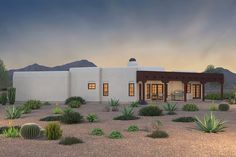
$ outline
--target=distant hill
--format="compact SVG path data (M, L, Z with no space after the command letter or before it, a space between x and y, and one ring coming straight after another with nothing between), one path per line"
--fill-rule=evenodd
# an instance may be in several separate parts
M79 60L81 61L77 61L69 63L66 64L53 67L49 67L37 64L36 63L25 67L24 68L16 69L12 69L8 71L8 74L11 81L13 77L13 73L19 71L67 71L71 68L76 67L95 67L97 66L93 63L87 60Z
M236 74L232 72L227 69L225 69L221 67L218 67L216 68L211 72L216 73L220 73L224 74L224 78L225 82L224 85L224 89L227 93L227 91L232 91L234 87L235 85L236 87ZM219 86L216 85L218 84L214 84L215 83L211 84L208 84L206 87L207 90L210 91L219 91Z

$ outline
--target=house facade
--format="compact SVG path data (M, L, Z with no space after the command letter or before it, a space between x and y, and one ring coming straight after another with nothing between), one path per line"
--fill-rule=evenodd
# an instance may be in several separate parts
M15 72L13 78L13 85L16 89L16 101L25 101L31 99L37 99L43 101L63 101L67 98L73 96L82 96L86 101L103 102L108 102L111 98L118 99L122 102L140 101L144 102L149 101L185 101L195 99L199 99L204 101L205 89L205 84L209 82L216 82L222 85L220 91L223 96L223 90L224 78L223 74L201 73L177 72L168 72L163 70L165 69L158 67L139 67L135 59L131 58L128 63L128 67L118 68L106 68L90 67L72 68L68 71L57 71L35 72Z

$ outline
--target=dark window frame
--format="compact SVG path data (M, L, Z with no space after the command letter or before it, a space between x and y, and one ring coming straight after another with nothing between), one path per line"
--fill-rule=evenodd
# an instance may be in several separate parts
M147 99L151 99L151 84L147 84L147 96L146 94L147 98Z

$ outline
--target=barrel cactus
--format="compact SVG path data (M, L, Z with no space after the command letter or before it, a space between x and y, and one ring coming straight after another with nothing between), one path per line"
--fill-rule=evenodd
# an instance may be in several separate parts
M33 123L27 123L25 124L21 127L20 132L21 136L26 139L34 139L40 136L41 130L39 126L37 124Z

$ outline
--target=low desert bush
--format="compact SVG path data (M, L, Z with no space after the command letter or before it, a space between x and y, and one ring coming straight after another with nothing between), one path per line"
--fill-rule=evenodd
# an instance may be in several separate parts
M5 115L7 119L16 119L20 118L22 114L22 110L19 108L14 106L10 106L6 108L5 111Z
M48 140L56 140L60 138L61 138L62 134L62 131L59 124L57 123L49 123L45 128L45 133Z
M100 136L104 135L104 133L102 129L100 128L94 128L91 132L92 135Z
M22 114L27 114L32 112L31 108L30 107L25 105L22 105L17 107L18 108L21 110Z
M3 134L4 131L12 127L14 127L16 129L20 130L21 126L17 126L19 125L15 126L4 126L0 127L0 134Z
M221 100L221 94L219 93L210 93L206 95L205 98L205 99L214 100ZM233 97L233 93L224 93L223 95L223 99L229 99Z
M175 112L177 108L176 105L177 104L167 103L164 105L163 106L164 110L169 112L166 114L171 115L177 114Z
M83 119L83 116L78 112L68 109L67 109L65 110L64 111L64 112L61 118L61 122L65 123L66 124L72 124L81 123Z
M135 125L130 125L128 128L128 132L134 132L139 131L139 127Z
M81 102L77 100L72 100L74 101L70 101L68 104L69 107L74 108L79 108L81 106Z
M96 114L90 113L92 114L88 114L86 117L86 119L89 121L87 122L92 122L90 123L97 121L98 120L98 116Z
M40 109L42 105L41 101L37 100L30 100L26 102L23 104L26 108L29 108L33 110Z
M149 105L149 106L144 107L139 110L139 115L144 116L160 116L162 114L162 110L157 106L153 105Z
M123 138L123 135L118 131L113 131L109 134L109 138L114 139L119 139Z
M231 107L227 104L220 104L218 108L220 111L228 111L230 108Z
M4 136L8 138L15 138L20 136L20 131L19 130L21 129L13 127L10 127L6 129L3 131L3 136Z
M80 139L75 137L65 137L61 139L59 143L59 144L64 145L70 145L82 143L84 142Z
M63 111L59 106L55 106L57 107L53 108L52 113L55 114L62 114L63 112Z
M199 109L197 105L195 104L185 104L182 109L184 111L199 111Z
M193 117L180 117L175 119L171 120L174 122L193 122L197 119Z
M164 131L160 130L155 130L157 131L153 131L151 134L147 135L147 137L156 138L165 138L169 137L168 133Z
M139 117L134 116L133 108L129 107L124 107L124 109L122 111L122 115L119 116L114 118L114 120L132 120L139 119Z
M214 104L213 104L209 106L209 111L217 111L218 110L218 106Z
M226 127L224 126L226 122L221 120L219 120L214 116L212 112L205 114L204 118L202 119L204 120L200 120L197 116L195 122L197 126L198 129L204 132L211 133L216 133L224 130Z
M131 101L130 107L134 107L132 108L136 107L140 107L138 106L140 105L138 101L133 101L132 103Z
M51 103L46 101L46 102L43 103L44 106L50 106L51 104Z
M60 121L62 117L61 115L56 115L58 116L54 115L56 116L47 116L43 118L40 119L40 121Z
M82 97L78 97L74 96L75 97L71 97L67 99L66 98L65 104L67 104L67 105L72 101L78 101L82 104L85 104L86 103L84 99Z

